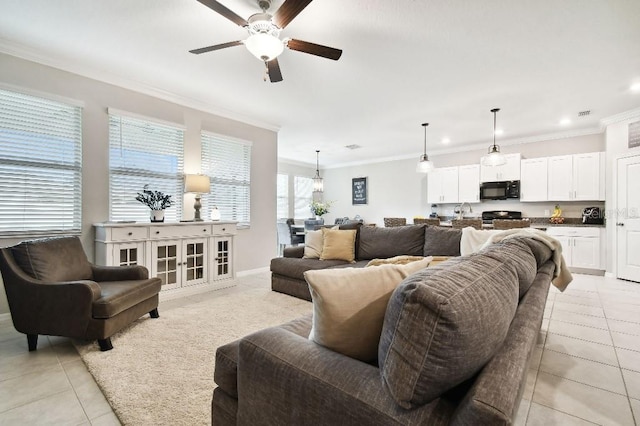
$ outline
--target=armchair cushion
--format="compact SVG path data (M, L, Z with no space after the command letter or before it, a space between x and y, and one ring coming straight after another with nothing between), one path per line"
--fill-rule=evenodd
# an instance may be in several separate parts
M27 241L11 248L14 258L21 269L33 278L46 282L54 282L84 280L89 280L93 279L91 266L85 254L80 241L78 237L67 237L63 238L50 238Z
M104 319L113 317L131 307L158 294L161 288L161 281L156 278L151 278L143 281L139 280L121 281L100 282L99 285L101 289L101 297L97 300L93 302L92 311L93 318L97 318Z

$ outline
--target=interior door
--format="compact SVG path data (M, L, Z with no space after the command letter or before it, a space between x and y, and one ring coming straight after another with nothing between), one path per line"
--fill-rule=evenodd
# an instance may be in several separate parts
M617 159L617 214L615 218L617 227L617 278L640 282L640 237L640 156Z

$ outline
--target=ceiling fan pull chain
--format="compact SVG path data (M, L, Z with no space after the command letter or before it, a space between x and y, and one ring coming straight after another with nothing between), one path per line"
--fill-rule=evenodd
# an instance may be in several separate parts
M265 63L265 70L263 78L263 81L266 82L269 76L269 71L267 62L265 60L264 65Z

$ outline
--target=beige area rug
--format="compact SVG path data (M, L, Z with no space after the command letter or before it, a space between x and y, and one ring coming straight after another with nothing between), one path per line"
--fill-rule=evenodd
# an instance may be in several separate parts
M160 319L151 319L146 316L111 338L115 349L105 352L100 352L96 343L74 342L80 355L121 421L125 425L207 425L211 423L211 400L214 387L213 375L216 348L255 331L291 320L311 311L311 303L302 300L260 288L230 293L207 293L208 300L164 311L160 310Z

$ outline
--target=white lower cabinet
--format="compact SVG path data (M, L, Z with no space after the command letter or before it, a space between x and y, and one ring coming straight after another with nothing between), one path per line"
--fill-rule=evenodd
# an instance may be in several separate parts
M168 290L197 285L210 284L215 286L223 280L234 278L234 237L237 228L235 222L189 222L191 223L153 224L130 224L104 223L94 224L96 231L96 264L114 266L141 265L147 267L151 276L159 277L162 281L162 290Z
M596 227L552 227L547 229L547 233L560 241L563 249L563 256L568 267L591 269L599 270L604 269L602 242L604 239L604 228Z

